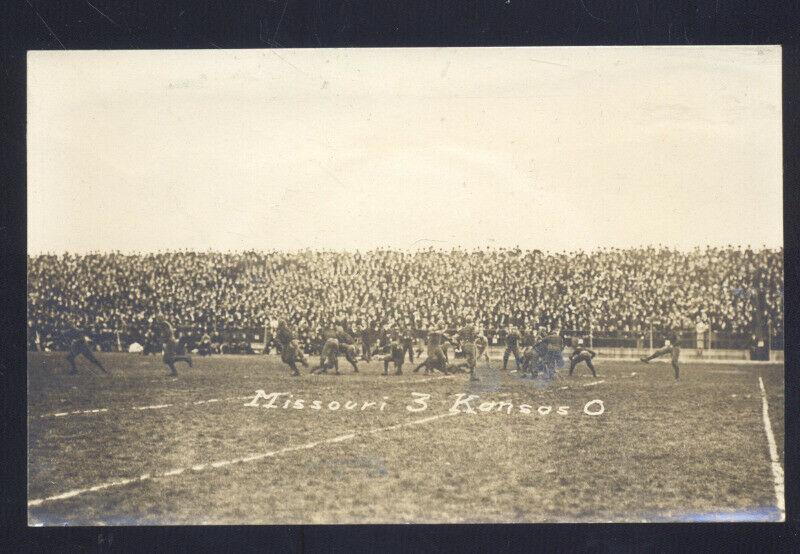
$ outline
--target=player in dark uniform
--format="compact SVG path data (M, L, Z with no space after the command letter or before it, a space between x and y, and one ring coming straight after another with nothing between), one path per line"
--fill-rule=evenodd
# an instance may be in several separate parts
M362 360L363 359L369 363L371 360L375 337L375 330L373 329L371 324L364 326L361 332Z
M92 342L90 338L73 325L69 325L68 329L65 331L65 335L69 342L69 351L66 358L70 366L69 374L74 374L78 373L75 361L78 356L82 356L105 373L109 373L98 360L94 356L90 348Z
M532 363L534 362L535 355L536 353L533 347L537 342L537 338L534 330L532 327L530 330L523 328L521 332L520 346L521 344L520 368L523 375L520 377L525 377L530 372Z
M298 338L295 330L284 318L279 319L274 338L279 347L290 344L292 340L294 340Z
M162 360L170 369L170 375L178 375L175 367L175 363L181 361L186 363L192 368L192 360L190 356L180 353L178 342L175 337L172 326L165 320L163 316L159 315L155 319L154 323L163 346L163 355Z
M583 347L583 339L573 339L573 351L569 358L570 362L569 375L572 376L575 368L579 363L584 362L590 370L594 378L596 378L597 374L592 361L596 354L593 350Z
M414 338L412 332L406 329L407 330L403 330L399 338L401 344L405 350L408 354L409 361L414 364Z
M526 378L529 374L533 377L533 372L532 368L536 363L536 354L532 346L531 347L527 347L523 350L521 358L521 377Z
M675 380L678 381L680 376L679 359L680 352L679 341L679 337L677 333L673 332L665 342L665 345L648 356L640 358L641 361L646 363L658 357L669 354L671 357L671 364L673 368Z
M296 365L299 361L303 366L307 368L308 364L301 348L295 330L283 319L279 320L275 335L275 342L280 352L281 360L291 368L292 372L291 376L299 376L300 372Z
M400 336L393 334L390 343L386 348L388 351L388 355L384 356L382 359L384 366L383 376L388 375L388 368L390 363L394 363L396 369L395 374L400 376L402 373L402 367L405 360L406 348Z
M547 358L548 350L546 340L550 330L543 326L539 330L536 342L534 345L534 352L538 355L534 359L534 363L532 366L533 372L532 376L536 376L545 371L545 363Z
M520 377L525 378L529 376L533 379L540 370L546 348L544 344L544 338L547 334L540 328L538 334L532 330L522 337L523 349L521 359L521 366L522 374Z
M503 355L503 370L507 370L507 366L510 355L513 354L518 371L521 366L521 360L519 348L519 343L521 336L516 326L510 325L506 335L506 348Z
M308 364L299 342L297 339L293 339L288 344L281 347L281 360L288 365L289 365L292 370L292 376L299 376L300 374L296 364L300 362L304 367L308 368Z
M450 361L449 352L450 348L453 347L455 356L455 348L453 345L453 339L443 333L443 337L440 344L442 352L444 356L445 364L449 366Z

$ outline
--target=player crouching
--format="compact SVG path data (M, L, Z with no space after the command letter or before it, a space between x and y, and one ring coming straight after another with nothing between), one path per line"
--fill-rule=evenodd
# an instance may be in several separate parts
M597 375L592 359L596 356L596 352L583 346L584 342L582 339L573 338L573 351L569 358L570 363L569 374L572 377L575 367L583 361L590 370L595 379Z
M311 374L322 373L326 373L331 367L335 369L335 374L339 376L338 357L339 342L334 336L326 339L321 352L319 366L311 370Z
M446 371L451 373L462 372L468 367L471 382L480 380L475 374L477 362L477 349L476 342L478 335L478 331L476 325L471 322L467 322L462 328L458 330L454 339L460 346L461 351L466 361L459 364L446 365Z
M444 374L448 374L448 359L442 347L448 345L447 337L443 329L431 329L428 334L427 343L427 358L414 368L414 372L417 372L424 367L426 374L438 370Z
M521 359L521 378L536 378L541 370L543 369L543 356L540 350L537 350L536 346L527 346L523 351ZM544 343L540 343L540 349L542 344Z
M544 372L545 366L545 360L547 356L547 345L545 341L547 334L547 329L541 326L535 336L531 332L531 336L526 342L527 344L523 352L521 362L522 375L519 377L524 378L529 377L532 379L537 378L540 372Z

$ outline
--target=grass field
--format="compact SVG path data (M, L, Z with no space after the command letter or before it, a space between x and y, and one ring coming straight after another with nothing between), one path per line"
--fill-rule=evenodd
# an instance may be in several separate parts
M275 356L222 356L196 359L193 370L180 365L178 378L169 378L160 358L129 354L100 354L111 375L94 374L81 359L79 376L66 375L63 354L31 353L28 358L29 472L29 521L31 525L299 523L775 520L779 519L759 382L762 377L780 461L783 466L784 398L783 365L683 364L681 383L674 383L669 364L597 360L597 380L581 367L572 378L563 375L549 385L516 378L516 374L479 366L480 381L471 385L465 374L441 379L409 372L383 377L378 363L364 364L356 376L344 362L341 376L306 374L294 379ZM284 393L274 408L248 406L257 391ZM459 394L480 396L470 403L477 413L450 413ZM584 406L595 399L604 402L602 415L586 415ZM428 394L427 409L411 412L406 407L422 407L411 393ZM283 407L286 400L304 399L304 407ZM599 402L586 409L599 412ZM322 410L311 407L319 399ZM490 406L490 401L511 403Z

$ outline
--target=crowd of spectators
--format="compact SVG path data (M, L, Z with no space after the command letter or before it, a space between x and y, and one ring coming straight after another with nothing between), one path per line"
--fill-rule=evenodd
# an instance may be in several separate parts
M490 335L509 325L558 325L563 329L592 330L595 335L642 334L653 321L663 328L692 328L700 318L716 333L750 333L755 319L770 323L773 333L783 332L783 249L728 247L682 251L659 247L549 253L536 250L504 249L407 251L387 249L360 251L169 252L141 254L102 253L29 256L28 261L28 325L31 344L57 346L67 324L73 324L103 344L146 343L153 315L161 313L184 335L211 335L217 343L234 343L226 336L239 329L264 329L283 316L298 328L301 339L308 342L325 326L342 325L356 333L368 327L380 331L392 326L412 331L456 324L461 317L474 317Z

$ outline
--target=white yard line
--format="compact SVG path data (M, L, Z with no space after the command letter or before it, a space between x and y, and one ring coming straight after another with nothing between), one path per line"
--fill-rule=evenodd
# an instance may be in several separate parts
M597 385L605 382L605 380L598 380L598 381L587 383L580 385L583 387L588 387ZM563 386L558 389L559 390L565 390L570 389L570 386Z
M158 473L146 474L137 477L112 481L81 489L76 489L60 494L28 501L28 508L39 506L46 502L70 498L90 492L121 486L153 479L176 476L191 471L198 472L213 468L217 468L239 463L251 462L286 453L314 448L322 444L329 444L343 442L355 439L359 435L365 436L380 433L414 425L422 425L442 418L454 416L461 412L448 412L441 414L381 428L376 428L366 432L352 432L316 442L312 442L300 445L286 447L278 450L253 454L243 457L177 468Z
M750 375L751 373L744 370L708 370L708 373L719 374L729 374Z
M768 402L766 393L762 378L759 375L759 384L762 400L762 414L765 431L767 438L775 491L776 505L780 513L780 522L785 521L785 505L784 482L784 471L779 459L776 444L768 411Z
M77 410L69 412L63 412L52 414L47 414L51 417L63 417L69 415L96 413L104 412L108 411L107 407L102 409ZM46 416L39 416L42 417L48 417Z
M149 474L145 474L139 477L108 482L83 489L77 489L42 499L36 499L28 502L28 507L33 507L41 505L44 502L71 498L88 492L92 492L118 486L126 485L131 483L144 481L153 477Z
M605 382L605 380L598 380L598 381L587 383L582 385L582 386L587 387L597 385Z
M454 377L451 375L444 375L442 376L438 376L427 378L415 380L414 379L410 380L403 380L393 381L394 384L413 384L424 383L444 379L451 379Z
M172 404L164 404L140 406L109 408L102 408L81 410L77 410L66 412L49 413L30 417L39 419L59 417L64 417L74 415L80 415L102 413L112 411L122 411L133 410L137 411L150 410L155 410L178 406L185 406L200 405L224 402L230 402L242 400L252 400L255 395L236 397L230 397L222 399L216 398Z
M353 439L355 436L354 432L349 434L343 435L331 439L327 439L325 442L331 443L340 442L347 440Z

